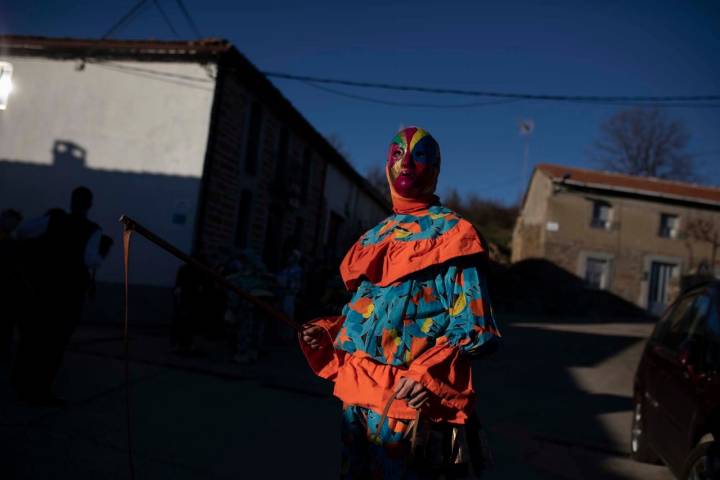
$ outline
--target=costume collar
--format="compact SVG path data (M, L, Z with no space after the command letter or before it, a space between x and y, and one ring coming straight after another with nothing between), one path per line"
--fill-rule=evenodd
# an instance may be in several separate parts
M376 285L387 286L425 268L440 264L458 257L480 254L485 251L482 240L473 226L450 209L438 205L429 207L423 202L416 202L402 207L421 209L411 213L405 210L389 217L364 234L347 253L340 266L341 276L348 289L355 290L364 278Z
M419 199L412 199L401 196L391 189L391 196L393 207L393 211L397 214L407 214L424 210L434 205L440 205L439 199L436 195L431 194Z

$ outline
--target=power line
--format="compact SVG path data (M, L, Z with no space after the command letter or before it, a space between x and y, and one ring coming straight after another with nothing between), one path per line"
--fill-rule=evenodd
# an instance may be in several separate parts
M432 104L392 101L355 94L335 89L322 85L318 85L315 80L297 80L302 83L313 88L336 95L361 101L392 106L398 106L443 109L449 109L468 108L499 105L517 102L528 99L515 97L511 98L497 98L493 100L460 104ZM679 97L672 97L676 103L640 103L612 101L564 100L565 103L573 103L587 105L633 106L640 106L666 108L720 108L720 103L712 103L680 102ZM97 62L113 66L119 70L125 70L156 77L164 77L189 82L213 83L213 79L160 71L147 68L116 64L109 62ZM278 75L271 72L261 72L269 76ZM655 97L632 97L636 98L657 98ZM598 98L616 98L614 97L594 97Z
M139 0L132 8L108 29L108 31L100 38L107 39L135 17L146 4L147 0Z
M190 82L212 82L212 80L203 79L188 76L172 74L168 72L162 72L139 68L136 68L125 65L102 62L89 62L100 68L110 69L109 70L128 74L136 76L178 85L211 93L214 89L205 87Z
M159 12L161 16L169 28L177 39L180 39L180 36L169 18L158 0L152 0L155 6Z
M202 35L187 8L186 8L183 0L176 0L176 1L184 16L187 22L190 26L194 33L197 39L202 38Z
M316 84L312 82L306 81L301 82L316 89L336 95L357 100L392 106L400 106L443 109L444 108L469 108L483 106L497 105L511 103L518 101L514 99L505 99L481 102L476 102L461 104L451 104L447 105L441 104L429 104L417 103L401 102L378 99L349 93Z
M394 106L405 106L427 108L468 108L503 104L521 100L552 101L618 106L676 107L683 108L720 108L720 103L688 103L692 102L713 102L720 101L720 95L656 96L622 96L556 95L455 89L371 82L366 82L291 74L282 72L263 71L263 75L270 77L302 82L308 86L340 96L368 102ZM497 101L450 105L434 104L426 104L385 100L358 95L322 86L317 84L330 84L354 87L409 92L495 98ZM100 38L105 39L110 37L134 18L146 4L148 0L140 0ZM178 6L197 38L203 37L183 0L175 0ZM180 36L158 0L152 0L161 16L176 38Z
M521 100L531 100L600 103L616 103L629 102L642 104L649 103L704 101L720 101L720 95L661 96L597 96L575 95L554 95L487 91L453 89L372 82L366 82L289 74L281 72L264 71L264 74L269 77L305 82L340 85L356 87L398 91L453 95Z
M102 66L102 65L113 67L120 70L124 70L147 74L153 76L164 77L187 81L205 83L211 83L214 81L212 78L200 77L189 75L166 72L149 68L131 66L129 65L125 65L113 62L103 61L93 61L92 63Z
M354 94L316 84L309 81L301 81L301 83L311 87L334 95L382 105L425 108L442 109L457 109L509 104L521 101L521 99L504 99L458 104L431 104L408 102L401 102L381 99ZM641 106L663 108L720 108L720 103L715 104L707 103L652 103L608 102L568 101L567 103L608 106Z

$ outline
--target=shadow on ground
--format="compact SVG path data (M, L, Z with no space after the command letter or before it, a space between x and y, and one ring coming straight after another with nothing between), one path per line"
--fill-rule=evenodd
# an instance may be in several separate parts
M638 464L628 459L632 380L644 343L644 339L652 325L642 316L635 321L614 322L608 317L606 325L597 325L597 319L570 317L532 317L500 314L499 320L504 336L501 349L495 356L476 362L475 379L480 417L488 427L491 437L504 446L499 463L526 462L538 471L548 473L557 478L610 479L636 478L671 478L664 468Z
M493 302L497 310L513 314L540 315L581 318L586 322L616 321L617 318L630 319L635 322L643 321L648 322L654 321L644 310L622 298L607 291L588 288L584 280L549 261L542 259L527 259L508 266L490 261L487 267L488 281Z

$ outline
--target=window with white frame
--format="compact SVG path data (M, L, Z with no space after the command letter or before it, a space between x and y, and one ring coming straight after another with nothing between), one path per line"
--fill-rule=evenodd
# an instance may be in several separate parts
M660 217L659 236L665 238L677 238L679 221L677 215L669 214L662 213Z
M585 261L585 281L589 287L597 289L607 289L609 282L610 264L610 260L606 258L591 257L587 257Z
M593 202L593 206L591 222L591 228L610 229L612 221L612 206L608 202L597 200Z

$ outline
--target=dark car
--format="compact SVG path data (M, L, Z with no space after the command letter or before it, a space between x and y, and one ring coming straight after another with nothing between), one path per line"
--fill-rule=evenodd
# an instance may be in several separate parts
M655 463L662 460L679 479L720 479L720 427L720 281L700 285L685 292L668 308L658 322L646 346L635 376L634 389L634 411L631 434L631 456L636 460Z

